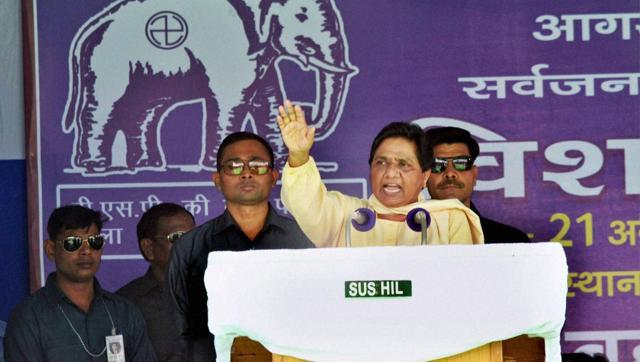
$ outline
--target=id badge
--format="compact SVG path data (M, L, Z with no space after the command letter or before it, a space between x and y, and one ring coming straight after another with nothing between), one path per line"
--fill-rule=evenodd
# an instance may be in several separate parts
M123 336L120 334L116 335L106 336L107 358L108 362L125 362L125 353L124 349Z

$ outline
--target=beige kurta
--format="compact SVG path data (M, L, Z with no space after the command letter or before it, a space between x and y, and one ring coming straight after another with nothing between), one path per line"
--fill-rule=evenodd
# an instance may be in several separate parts
M368 200L345 195L336 191L328 191L322 181L314 160L311 158L306 164L293 168L287 164L283 172L281 197L285 205L308 237L319 247L345 247L345 232L346 222L356 209L364 207L372 209L379 214L400 214L405 215L411 210L417 207L425 208L431 215L431 223L427 232L428 244L482 244L484 240L479 218L476 214L457 200L424 200L420 197L418 202L396 208L389 208L381 204L373 194ZM360 232L352 228L351 233L351 243L354 247L365 246L421 245L421 235L408 227L406 223L377 218L375 228L366 232Z

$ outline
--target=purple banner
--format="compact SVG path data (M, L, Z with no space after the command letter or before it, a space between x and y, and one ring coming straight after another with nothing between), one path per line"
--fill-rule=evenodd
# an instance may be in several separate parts
M563 351L604 352L611 360L631 361L640 354L640 61L640 3L632 1L531 2L515 1L300 1L101 1L64 3L34 0L37 88L40 231L54 207L74 202L105 212L108 240L99 277L107 289L115 289L144 272L145 264L139 253L134 229L138 218L149 206L162 201L178 202L193 211L199 224L221 213L225 203L210 181L218 145L227 134L241 129L259 133L272 144L281 167L287 156L275 123L275 109L286 97L302 105L318 130L313 154L329 187L357 196L369 195L367 158L371 141L380 128L391 121L410 121L426 128L449 125L468 129L481 143L478 180L473 200L483 215L519 227L538 242L559 241L566 249L570 273ZM40 253L41 281L54 266ZM277 188L273 194L273 204L284 213Z

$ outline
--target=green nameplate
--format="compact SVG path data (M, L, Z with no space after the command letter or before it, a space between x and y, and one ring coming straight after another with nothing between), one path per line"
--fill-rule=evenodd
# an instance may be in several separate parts
M363 298L386 297L410 297L412 294L412 284L411 280L375 280L373 281L345 281L345 298Z

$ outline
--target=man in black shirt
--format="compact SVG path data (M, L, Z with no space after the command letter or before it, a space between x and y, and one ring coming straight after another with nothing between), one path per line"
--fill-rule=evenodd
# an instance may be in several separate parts
M207 265L208 254L213 251L241 251L253 249L293 249L314 247L295 222L277 214L267 200L278 178L278 172L273 167L273 152L267 142L257 135L246 132L237 132L226 137L221 144L217 156L217 171L213 175L214 184L226 199L226 210L218 217L192 230L177 241L173 247L166 279L167 287L176 307L179 331L189 340L189 361L211 361L215 356L213 337L207 328L207 298L204 282L204 272Z
M429 144L433 149L434 159L430 176L427 182L427 186L429 193L433 199L443 199L456 198L479 215L484 237L484 244L526 242L530 241L526 234L511 226L483 217L471 201L472 194L476 181L478 171L477 167L473 164L479 153L479 145L471 136L468 131L454 127L429 128L426 132Z
M182 206L174 203L161 203L152 207L144 213L137 225L137 235L139 248L144 258L150 265L146 273L142 276L131 281L116 292L133 302L139 307L143 315L147 326L147 330L159 361L185 361L182 340L177 333L171 320L165 290L165 277L172 246L183 234L194 228L195 221L191 213Z
M44 246L47 257L56 263L56 271L48 276L46 284L23 302L13 311L6 332L4 343L5 361L121 361L126 357L127 361L156 361L156 357L146 331L144 320L138 308L125 298L103 290L95 277L100 264L104 239L101 234L102 222L101 213L76 205L69 205L54 210L49 219L47 229L49 237ZM119 345L117 353L106 347L115 343ZM115 355L122 359L113 359Z

